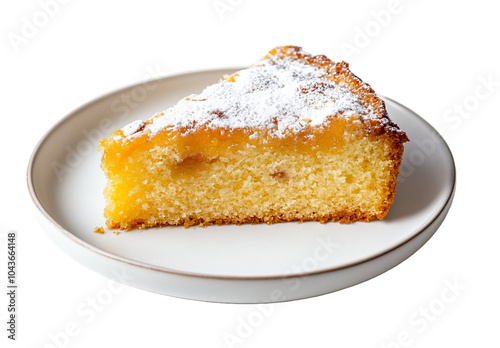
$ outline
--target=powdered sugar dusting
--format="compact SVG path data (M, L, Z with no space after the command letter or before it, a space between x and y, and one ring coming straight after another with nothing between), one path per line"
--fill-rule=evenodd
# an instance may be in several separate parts
M122 128L122 131L124 136L129 136L135 133L139 130L144 127L144 122L140 120L135 120L137 121L134 121Z
M340 115L350 117L357 115L362 118L378 118L370 105L365 106L356 95L347 89L321 78L327 73L323 70L294 59L276 58L262 61L260 65L238 72L234 82L221 82L208 87L201 93L187 97L154 118L152 123L144 125L136 121L122 129L124 137L130 138L139 130L148 131L151 136L166 128L182 130L183 135L199 127L236 129L241 128L250 128L267 129L271 135L279 138L284 137L287 132L300 132L306 125L321 126L331 115Z

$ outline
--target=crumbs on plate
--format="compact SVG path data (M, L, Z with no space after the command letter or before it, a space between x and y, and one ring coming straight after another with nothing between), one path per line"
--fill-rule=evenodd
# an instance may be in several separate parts
M104 228L102 227L98 227L94 228L93 232L95 233L104 234L105 232Z

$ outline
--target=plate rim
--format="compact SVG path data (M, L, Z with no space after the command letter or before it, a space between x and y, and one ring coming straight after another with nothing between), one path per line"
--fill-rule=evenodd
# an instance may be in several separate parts
M389 101L411 113L428 127L436 131L436 135L443 145L451 160L452 180L451 190L440 208L433 213L423 226L422 226L412 234L398 243L373 255L339 266L332 267L320 270L278 275L254 276L221 275L182 271L134 260L105 251L81 239L58 224L46 210L38 198L34 183L34 163L44 144L51 135L67 121L76 116L84 109L102 100L131 88L141 85L145 82L133 83L104 94L89 101L71 111L50 127L40 139L31 153L28 163L26 177L27 185L30 196L36 208L44 218L64 236L70 240L92 252L109 259L143 269L174 275L206 279L251 281L258 280L276 280L300 277L306 277L333 272L352 267L372 261L394 251L416 238L435 222L447 208L456 191L456 164L452 153L447 143L440 133L428 122L418 114L409 108L391 98L379 95L384 101ZM226 72L231 69L239 70L243 67L221 67L208 69L194 70L169 74L150 80L157 81L204 73Z

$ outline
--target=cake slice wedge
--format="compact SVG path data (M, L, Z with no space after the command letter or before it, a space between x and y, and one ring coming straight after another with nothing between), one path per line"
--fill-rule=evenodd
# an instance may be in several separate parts
M313 56L293 45L274 48L262 59L250 67L236 72L198 94L187 96L175 105L145 121L136 121L115 132L100 142L101 166L107 178L107 185L104 191L107 204L104 213L108 228L128 229L170 225L265 223L289 221L337 221L344 223L384 219L395 196L396 182L407 136L388 116L384 103L370 86L351 73L347 62L335 63L323 55Z

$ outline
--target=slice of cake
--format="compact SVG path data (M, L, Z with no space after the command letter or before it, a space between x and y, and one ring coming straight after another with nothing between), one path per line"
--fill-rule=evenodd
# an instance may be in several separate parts
M223 81L208 87L198 95L191 95L181 100L174 106L144 122L136 121L115 132L101 142L102 166L108 181L105 190L107 227L125 229L172 225L248 223L315 220L325 222L331 220L343 223L384 219L394 198L397 177L407 136L388 117L384 103L367 84L351 73L346 62L335 63L324 56L312 56L293 46L276 47L252 67L224 77Z

